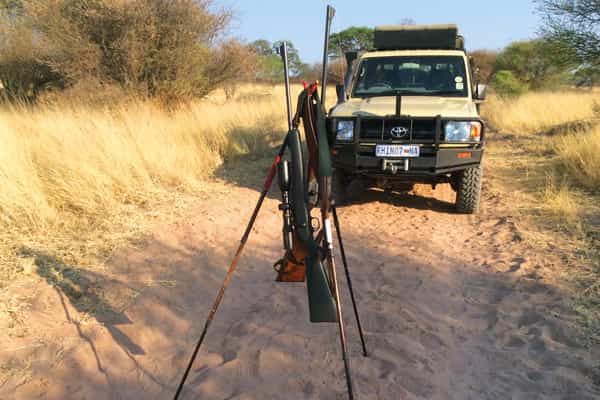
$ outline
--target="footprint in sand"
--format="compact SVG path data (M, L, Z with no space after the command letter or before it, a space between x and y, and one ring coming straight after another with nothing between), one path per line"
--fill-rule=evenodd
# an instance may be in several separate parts
M310 382L308 382L304 385L303 390L303 394L308 397L312 397L315 392L315 386Z
M512 335L506 343L505 346L509 348L520 348L526 345L526 342L518 336Z
M234 350L228 350L223 353L223 364L225 364L237 358L237 352Z

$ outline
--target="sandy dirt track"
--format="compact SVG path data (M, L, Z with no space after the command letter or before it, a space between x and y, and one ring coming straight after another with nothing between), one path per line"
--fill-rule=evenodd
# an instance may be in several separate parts
M560 256L531 248L503 200L486 192L483 211L478 217L452 214L453 193L442 185L434 192L425 187L405 196L369 191L357 202L339 209L349 262L371 357L363 358L343 274L341 288L357 397L361 399L417 399L456 400L499 399L526 400L546 399L577 400L600 399L600 382L597 366L600 350L580 347L569 332L574 317L564 305L561 289L554 285L550 275L561 266ZM171 399L259 192L255 189L216 183L218 190L203 200L189 217L177 224L159 227L149 239L114 258L104 273L82 275L75 280L83 294L75 298L66 284L57 284L50 272L18 286L19 297L30 301L25 314L28 335L3 338L1 363L28 360L27 375L15 374L0 384L0 399ZM275 195L266 201L235 276L188 381L184 399L345 399L346 395L336 324L310 325L304 284L276 285L271 264L281 256L280 219ZM85 301L102 301L102 306L93 317L80 312ZM39 264L61 263L44 254L34 254Z

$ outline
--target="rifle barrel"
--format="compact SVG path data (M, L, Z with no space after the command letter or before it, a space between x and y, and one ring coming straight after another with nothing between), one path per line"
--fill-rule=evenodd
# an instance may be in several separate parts
M321 91L321 100L324 107L326 107L326 91L327 83L328 65L328 61L329 43L331 23L333 18L335 14L335 10L332 6L328 5L327 10L325 24L325 38L324 42L323 63L322 77L321 82L322 86Z
M288 130L292 130L293 125L292 122L292 108L290 88L288 59L287 42L283 41L280 47L280 55L283 61L284 76L285 88L286 100L287 110L288 126Z

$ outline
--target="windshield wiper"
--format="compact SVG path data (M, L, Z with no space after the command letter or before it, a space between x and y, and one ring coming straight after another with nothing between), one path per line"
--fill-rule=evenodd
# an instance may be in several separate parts
M355 96L364 98L367 97L375 97L392 96L401 95L399 96L408 95L420 95L424 93L419 91L401 90L387 90L389 91L385 91L374 93L355 93Z
M462 91L433 91L431 92L427 92L428 95L459 95L459 96L463 94Z

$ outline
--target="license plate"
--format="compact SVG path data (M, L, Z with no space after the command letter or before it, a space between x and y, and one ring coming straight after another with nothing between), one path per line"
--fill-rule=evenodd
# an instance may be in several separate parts
M420 153L420 147L417 145L376 145L375 153L377 157L419 157Z

